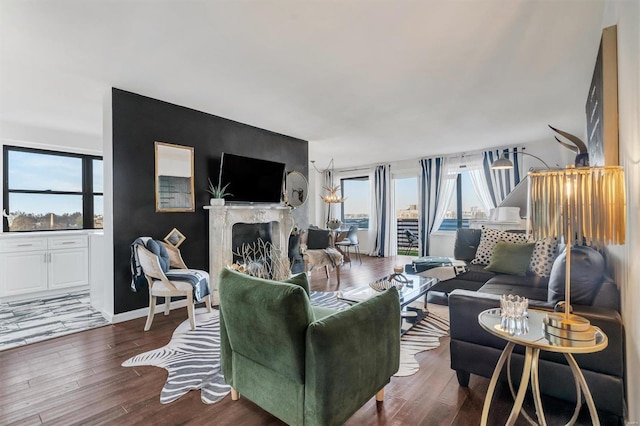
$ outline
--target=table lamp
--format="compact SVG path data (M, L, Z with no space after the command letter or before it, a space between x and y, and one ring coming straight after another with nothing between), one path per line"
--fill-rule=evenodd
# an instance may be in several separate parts
M564 313L550 313L544 323L544 331L553 336L574 341L594 342L595 338L595 330L586 318L572 314L570 305L571 293L571 246L575 244L584 245L624 244L625 238L626 206L624 175L622 168L617 166L605 166L601 167L569 167L565 169L530 172L530 210L531 224L534 238L561 237L566 245L566 265Z

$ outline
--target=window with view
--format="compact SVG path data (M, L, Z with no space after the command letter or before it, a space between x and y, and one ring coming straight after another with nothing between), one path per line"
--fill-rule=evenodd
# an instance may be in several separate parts
M472 184L468 171L463 171L458 174L455 187L453 193L446 209L443 221L439 228L440 231L454 231L459 228L469 228L470 220L479 219L487 219L486 214Z
M4 231L70 230L75 229L102 228L103 206L103 163L101 157L19 147L5 146L3 151L4 167L3 205L12 218L4 222Z
M370 183L368 177L357 177L341 179L341 183L342 197L347 197L342 206L342 221L344 226L356 225L361 229L367 229L369 225L370 197Z

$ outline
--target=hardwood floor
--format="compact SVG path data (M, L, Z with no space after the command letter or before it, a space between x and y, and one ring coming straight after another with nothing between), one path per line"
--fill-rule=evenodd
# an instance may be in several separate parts
M199 391L193 391L171 404L160 405L159 395L167 376L166 370L155 367L124 368L119 365L132 356L167 344L176 326L186 319L186 309L177 309L168 316L157 314L150 332L143 332L145 318L129 321L0 352L0 424L109 424L128 425L155 424L278 425L283 423L244 398L233 402L229 396L212 406L201 403ZM478 424L489 379L472 375L469 388L460 387L449 365L449 337L442 339L440 348L418 354L420 371L412 376L393 379L385 390L385 402L377 405L373 397L348 421L347 425L462 425ZM341 277L342 289L364 284L391 272L393 265L407 263L410 258L370 258L363 255L363 263L343 267ZM490 424L504 424L512 401L506 386L500 386L492 407ZM572 407L552 399L544 399L544 405L549 425L565 423L571 415ZM329 281L321 269L311 273L311 289L321 291L337 290L334 271ZM587 410L583 409L578 424L590 424ZM601 424L615 424L616 420L600 415ZM533 402L527 401L528 412L534 414ZM517 425L528 424L520 417Z

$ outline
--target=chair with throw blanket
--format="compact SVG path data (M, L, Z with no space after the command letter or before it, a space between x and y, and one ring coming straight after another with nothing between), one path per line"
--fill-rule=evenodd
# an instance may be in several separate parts
M205 301L208 312L211 312L211 307L209 293L209 274L205 271L192 269L188 269L184 262L178 249L163 242L143 237L137 239L132 245L133 252L132 263L132 270L134 274L134 285L136 281L136 270L142 273L147 281L149 289L149 311L144 330L149 331L154 317L157 297L165 297L165 315L169 314L171 297L187 297L187 310L191 328L195 330L194 303Z
M232 388L232 399L237 400L241 394L289 425L341 425L374 395L379 402L383 400L383 389L399 366L400 330L400 308L397 290L393 288L342 311L311 306L306 274L299 274L282 283L253 277L224 268L220 275L219 283L220 303L221 352L222 370L226 381Z
M310 228L306 231L302 233L301 240L301 252L303 256L303 263L305 272L309 271L309 264L313 268L324 267L327 278L329 278L329 268L335 268L338 287L340 286L340 268L344 261L343 255L335 248L334 241L334 234L331 230L316 229Z

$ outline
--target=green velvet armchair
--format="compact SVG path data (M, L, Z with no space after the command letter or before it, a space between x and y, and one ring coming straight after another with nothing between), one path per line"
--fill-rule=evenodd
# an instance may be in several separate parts
M393 288L342 311L310 306L308 281L304 273L283 282L263 280L224 268L219 279L222 369L226 381L232 388L232 398L237 400L240 394L290 425L341 425L373 396L380 402L383 398L383 389L399 366L400 336L400 308L397 290Z

